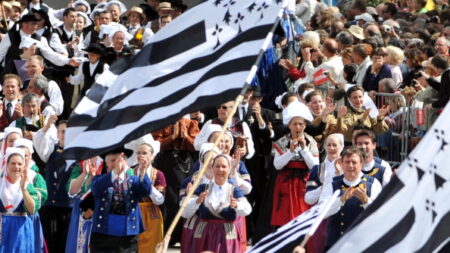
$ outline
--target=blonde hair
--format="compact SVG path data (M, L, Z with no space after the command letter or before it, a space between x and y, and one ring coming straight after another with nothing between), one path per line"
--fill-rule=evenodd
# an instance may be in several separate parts
M320 37L319 33L318 33L314 31L308 31L303 34L302 44L303 46L303 43L311 43L312 47L317 47L320 43Z
M389 58L394 65L399 65L403 62L404 58L404 52L400 48L393 46L388 46L387 48L386 46L387 53Z

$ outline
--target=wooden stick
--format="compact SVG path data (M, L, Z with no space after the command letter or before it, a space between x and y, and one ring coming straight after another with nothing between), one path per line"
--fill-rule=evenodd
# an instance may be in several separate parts
M205 172L207 167L212 159L213 152L208 152L207 157L206 155L206 160L203 164L197 175L193 185L182 202L180 208L177 213L167 231L164 240L164 247L161 252L167 252L168 244L171 236L180 218L182 213L186 207L188 201L192 196L194 192L198 187ZM215 148L216 147L227 130L230 123L234 115L237 110L238 105L242 102L243 98L242 91L241 94L236 97L232 111L228 116L223 126L219 136L213 144Z
M5 12L3 3L1 3L1 10L3 18L3 22L6 27L4 28L8 31L9 29L7 21L7 18Z

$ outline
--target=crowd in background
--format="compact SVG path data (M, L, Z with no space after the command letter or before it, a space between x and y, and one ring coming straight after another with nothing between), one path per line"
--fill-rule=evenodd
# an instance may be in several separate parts
M374 200L395 174L398 166L426 132L450 99L449 49L450 45L450 10L448 0L401 0L395 1L335 0L324 2L313 0L297 0L286 10L273 38L273 46L265 52L257 75L233 115L233 100L186 115L174 123L100 156L77 162L68 167L62 155L69 115L94 84L99 76L113 66L130 59L149 43L152 36L185 11L188 7L178 0L163 1L150 0L128 9L124 3L116 0L92 3L82 0L70 1L65 9L55 9L39 0L0 1L0 75L3 98L0 104L0 130L3 134L0 152L0 252L154 252L203 166L206 170L197 189L187 203L169 244L180 248L181 252L243 252L267 235L318 203L328 201L335 190L341 190L340 197L334 202L325 220L307 245L306 252L323 252L334 244L363 210ZM219 132L230 115L233 119L222 137ZM206 157L212 154L212 161L206 165Z

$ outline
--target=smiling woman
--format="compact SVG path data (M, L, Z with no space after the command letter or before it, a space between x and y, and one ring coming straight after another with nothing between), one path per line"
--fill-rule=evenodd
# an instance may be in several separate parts
M0 252L35 252L33 223L31 216L40 204L38 195L33 185L28 183L27 170L24 169L25 161L25 151L19 148L8 148L6 155L6 170L0 179L0 243Z
M364 101L364 90L360 85L355 85L347 90L347 97L349 101L350 107L348 110L345 106L340 107L338 113L337 132L342 133L344 137L346 144L351 144L352 140L352 134L355 127L365 128L373 130L376 134L380 134L386 132L389 127L384 120L384 116L388 114L387 108L383 108L379 109L379 115L375 118L370 117L370 109L366 109L363 105Z
M233 164L231 156L221 154L215 157L212 164L214 177L214 182L207 184L203 184L199 186L191 199L190 199L184 212L182 217L190 217L198 210L200 221L195 230L193 246L191 252L202 252L206 251L219 252L241 252L241 238L235 221L240 216L246 216L250 214L252 210L251 206L244 195L240 188L234 186L228 181L228 177Z

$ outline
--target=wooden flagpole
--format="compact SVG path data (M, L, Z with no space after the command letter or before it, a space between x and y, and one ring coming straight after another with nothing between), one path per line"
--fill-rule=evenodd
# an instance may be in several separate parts
M310 228L308 232L305 236L300 245L299 246L303 248L304 248L309 239L311 238L323 220L324 220L325 216L328 212L331 207L331 206L338 197L340 192L339 190L336 190L326 204L324 208L320 214L317 219Z
M281 19L283 13L283 9L281 9L273 26L264 41L261 50L258 55L254 65L252 66L245 82L245 84L239 95L236 98L231 112L225 121L219 136L213 144L215 148L228 129L229 124L230 124L233 117L237 110L238 106L242 101L257 71L259 63L272 40L273 34L279 23ZM156 246L156 253L166 253L171 236L177 224L181 217L182 212L183 212L187 205L188 200L191 198L194 192L199 185L208 165L212 159L212 152L208 152L206 159L199 171L193 185L183 200L179 209L167 231L163 241Z
M158 246L160 247L162 245L157 245L157 252L166 252L168 247L169 242L172 234L180 218L182 213L186 207L189 200L192 196L195 190L196 190L200 183L208 165L212 159L213 155L213 152L208 152L206 159L198 173L198 176L196 177L193 185L184 198L179 209L170 226L167 231L163 241L163 248L158 250ZM228 127L236 111L238 106L242 101L244 97L243 95L247 90L248 86L245 86L242 91L236 98L231 112L228 116L223 126L218 138L217 138L213 144L215 148L216 147L228 129Z

